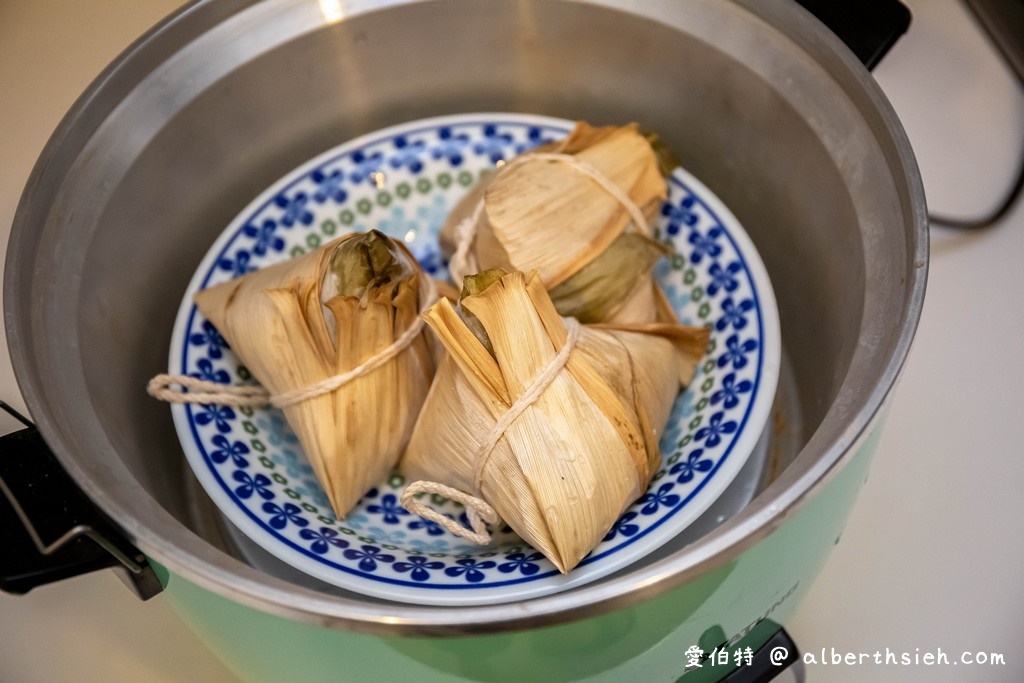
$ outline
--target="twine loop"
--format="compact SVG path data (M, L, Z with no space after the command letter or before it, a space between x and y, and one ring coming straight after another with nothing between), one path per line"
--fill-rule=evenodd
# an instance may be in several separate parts
M497 513L486 501L454 488L436 482L424 481L417 481L409 484L401 494L400 501L404 508L411 513L433 522L455 535L469 540L478 545L487 545L491 539L486 524L496 524L499 520ZM469 529L447 516L414 499L414 496L423 493L437 494L463 504L466 509L470 525Z

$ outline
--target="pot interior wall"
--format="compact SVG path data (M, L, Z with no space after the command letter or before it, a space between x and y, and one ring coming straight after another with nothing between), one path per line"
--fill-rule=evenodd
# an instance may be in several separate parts
M262 189L304 160L356 135L424 116L473 111L520 111L607 123L635 121L657 132L740 219L766 262L778 298L784 344L792 369L793 394L804 423L789 441L788 462L822 423L840 388L861 335L867 274L862 225L864 214L902 222L894 189L852 199L875 174L886 184L885 158L867 131L842 130L856 112L821 67L803 60L795 71L779 70L794 49L785 38L732 4L696 2L676 9L693 17L693 32L613 9L581 3L478 1L407 4L297 30L312 9L281 1L243 11L232 22L186 46L109 111L72 169L46 222L44 235L63 235L42 258L54 274L42 293L64 292L49 311L34 313L38 329L69 323L74 351L68 357L66 340L41 340L40 365L57 369L46 381L75 408L64 416L83 450L114 453L156 502L181 522L190 524L186 467L167 407L144 394L145 381L166 368L170 331L183 291L203 253L228 222ZM907 256L901 240L885 257L894 271L903 271ZM258 43L276 27L291 38L269 46ZM245 27L251 30L248 38L229 33ZM833 116L825 111L835 104L845 113Z

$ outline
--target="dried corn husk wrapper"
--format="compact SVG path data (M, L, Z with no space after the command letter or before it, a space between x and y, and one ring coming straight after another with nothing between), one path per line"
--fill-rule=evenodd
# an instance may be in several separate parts
M585 322L675 322L674 315L651 276L652 268L668 248L653 238L651 224L667 194L666 176L674 163L663 145L642 135L635 124L621 127L593 127L580 121L567 138L520 155L480 182L451 212L441 232L442 245L451 256L449 267L457 285L466 274L497 267L526 272L537 269L560 314Z
M433 364L423 331L388 361L319 396L310 389L357 368L389 346L415 325L432 287L410 252L402 245L375 231L345 235L311 252L197 293L194 299L201 313L215 325L241 360L272 397L287 397L282 407L338 517L344 516L366 491L381 481L392 469L406 443L433 376Z
M643 493L660 462L658 439L682 382L689 382L709 337L706 329L667 324L583 326L558 314L538 274L494 270L467 278L458 311L448 299L441 299L423 315L447 350L399 467L409 478L435 482L482 499L524 539L548 557L565 574L599 543L623 510ZM575 341L559 370L524 409L523 395L536 388L534 379L548 370L571 338L568 326L575 327ZM496 435L495 428L508 412L519 414Z

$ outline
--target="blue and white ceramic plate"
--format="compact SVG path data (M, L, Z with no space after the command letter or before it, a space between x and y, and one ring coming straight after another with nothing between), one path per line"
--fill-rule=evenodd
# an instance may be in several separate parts
M287 563L322 580L359 593L404 602L439 605L490 604L521 600L566 590L614 572L663 544L697 518L729 484L752 450L767 421L778 378L781 346L774 296L762 262L739 223L709 190L682 169L670 177L670 192L659 222L659 237L673 247L674 255L661 263L655 274L684 323L709 326L713 334L692 386L678 397L661 440L663 464L647 491L620 519L600 545L566 576L506 528L486 547L474 546L403 510L398 500L406 480L397 472L369 492L344 520L337 520L295 437L278 410L199 405L171 406L184 451L201 484L226 517L260 546ZM243 383L252 379L214 327L191 304L195 291L307 251L338 235L375 228L406 243L428 272L444 279L446 268L436 237L448 211L487 169L534 146L563 136L573 127L570 121L519 114L473 114L422 120L368 134L320 155L281 179L246 207L210 248L185 294L171 341L170 371L222 382ZM437 499L456 518L464 513L456 504Z

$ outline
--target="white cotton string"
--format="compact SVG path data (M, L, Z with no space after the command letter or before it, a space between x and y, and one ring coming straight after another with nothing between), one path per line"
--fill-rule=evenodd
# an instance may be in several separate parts
M176 404L211 404L235 406L248 406L255 407L270 404L270 395L262 386L233 386L217 382L202 380L186 375L159 374L151 379L147 385L147 393L156 399Z
M465 493L457 489L436 482L418 481L408 485L401 495L400 501L404 508L411 513L434 522L451 533L480 545L487 545L491 540L486 527L487 523L496 524L499 518L493 508L480 498ZM414 496L423 493L437 494L461 503L465 506L471 529L468 529L456 521L415 500Z
M477 496L435 482L425 481L414 482L407 486L401 497L401 503L410 512L438 523L450 532L483 546L490 542L490 536L480 518L495 524L497 516L492 507L479 496L485 467L495 447L513 422L528 408L535 403L564 367L580 336L581 326L575 318L564 318L567 334L567 338L561 349L533 379L509 409L496 421L487 438L477 450L473 459L474 465L473 480ZM472 530L414 500L413 495L423 492L437 493L462 503L466 507Z
M408 347L422 331L425 322L421 315L392 343L350 370L330 377L306 387L271 396L265 388L258 386L233 386L199 379L186 375L157 374L147 385L147 392L156 399L178 404L211 404L237 406L256 406L271 405L282 408L329 393L358 378L366 375L388 362ZM432 278L426 276L425 307L431 304L437 299L437 288Z
M506 163L497 173L502 173L513 167L535 160L557 161L565 164L589 177L621 204L627 211L638 232L649 236L652 232L641 210L623 189L597 168L574 155L557 153L531 153L519 156ZM483 196L477 204L471 216L463 219L455 229L456 249L449 263L449 272L459 288L465 276L480 270L472 248L485 204Z
M580 336L580 325L575 318L565 318L567 338L562 347L542 371L538 373L510 408L497 420L488 437L478 450L474 462L474 487L480 492L485 467L496 445L514 421L528 408L537 401L565 365Z

